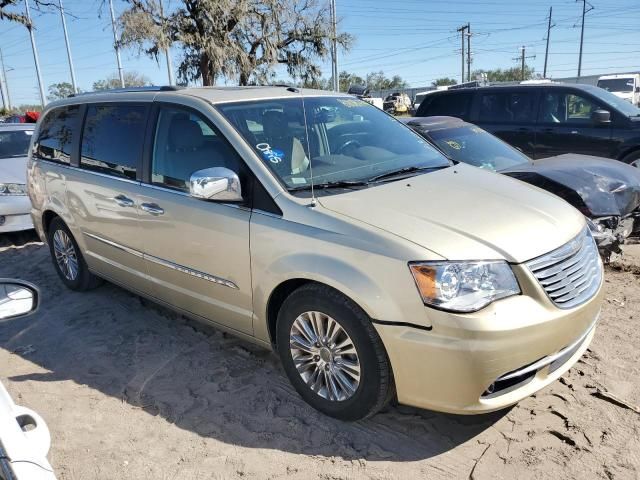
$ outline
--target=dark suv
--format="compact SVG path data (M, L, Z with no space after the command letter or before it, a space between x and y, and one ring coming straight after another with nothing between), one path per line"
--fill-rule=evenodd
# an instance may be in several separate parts
M640 167L640 109L608 92L596 86L572 84L549 83L534 85L494 86L435 92L426 96L415 116L454 116L478 125L535 159L567 153L580 153L617 159Z

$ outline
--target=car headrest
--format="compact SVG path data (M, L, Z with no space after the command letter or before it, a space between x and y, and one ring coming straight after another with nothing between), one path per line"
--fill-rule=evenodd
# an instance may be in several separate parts
M284 113L282 111L274 110L267 110L262 114L263 128L264 135L269 139L280 138L291 136L289 129L287 120Z
M194 121L181 116L172 119L169 130L169 144L176 149L195 149L200 147L204 144L204 139L201 127Z

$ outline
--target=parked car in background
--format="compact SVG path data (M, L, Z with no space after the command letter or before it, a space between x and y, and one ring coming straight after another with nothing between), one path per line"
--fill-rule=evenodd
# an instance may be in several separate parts
M616 159L640 167L640 109L607 91L595 86L553 83L534 85L496 86L473 88L450 89L444 92L435 92L427 96L416 113L417 117L436 116L453 116L480 126L520 150L533 159L538 159L568 153L576 153Z
M598 79L597 86L606 90L640 108L640 74L616 74L602 76Z
M81 95L49 104L35 134L28 173L33 220L42 239L48 243L54 267L65 286L79 292L97 286L102 277L195 318L277 351L288 378L304 400L323 413L348 421L373 415L395 397L401 403L437 410L469 414L498 410L519 401L558 378L578 360L593 338L602 300L603 268L584 216L556 196L501 175L450 161L437 149L389 115L351 95L277 86L246 88L210 87Z
M393 114L399 114L408 113L411 106L411 101L407 94L399 92L394 92L386 97L384 100L383 107L384 111Z
M31 204L27 196L26 179L27 157L30 143L35 125L31 124L19 124L0 124L0 233L11 232L32 229L33 225L30 215Z
M454 160L501 173L541 188L561 197L576 208L588 218L591 229L603 257L607 262L612 252L621 253L620 247L630 235L640 235L640 170L614 160L577 154L566 154L534 161L513 147L478 127L453 117L403 118L404 122Z
M383 99L379 97L372 97L369 90L367 86L361 85L351 85L348 90L347 93L356 97L370 104L375 106L380 109L383 109Z
M44 420L33 410L15 404L4 385L0 384L0 480L55 480L55 476L47 458L51 442L50 433ZM36 311L38 307L39 297L38 289L32 284L17 280L0 278L0 322L15 321Z

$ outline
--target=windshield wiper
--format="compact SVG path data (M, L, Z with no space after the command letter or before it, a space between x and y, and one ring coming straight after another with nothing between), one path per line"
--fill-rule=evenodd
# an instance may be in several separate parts
M394 178L400 176L413 173L434 170L438 170L447 167L451 165L443 165L439 166L431 167L417 166L405 167L400 169L391 171L381 174L375 176L368 179L368 182L375 182Z
M338 181L333 181L314 184L312 188L317 189L342 188L348 188L365 186L369 185L369 181L343 180ZM300 191L311 190L311 184L289 188L289 191L293 192L296 191Z

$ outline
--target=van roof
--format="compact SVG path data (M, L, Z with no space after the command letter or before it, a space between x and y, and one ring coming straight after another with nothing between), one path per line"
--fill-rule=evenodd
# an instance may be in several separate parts
M221 86L199 87L177 87L169 86L137 87L84 93L53 102L51 106L100 102L110 102L123 100L130 101L149 101L157 97L161 97L165 95L183 95L201 98L213 104L242 101L295 97L306 96L312 97L323 96L347 96L347 94L330 91L300 88L284 85L276 85L272 86Z

